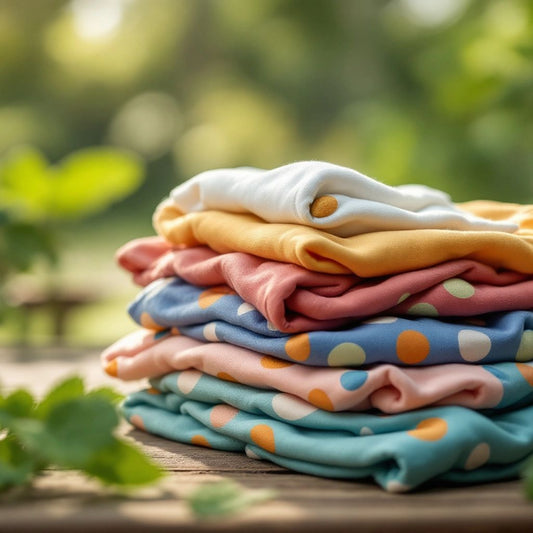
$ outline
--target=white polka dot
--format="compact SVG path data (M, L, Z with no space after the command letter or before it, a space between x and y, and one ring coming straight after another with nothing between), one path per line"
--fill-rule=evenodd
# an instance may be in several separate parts
M243 302L239 307L237 311L237 315L240 316L249 312L256 311L256 308L250 304L246 302Z
M275 396L272 400L272 407L276 414L282 418L288 420L295 420L300 419L318 410L316 407L301 399L289 394L281 393Z
M490 447L487 443L483 442L479 444L472 450L467 459L464 466L465 470L472 470L478 468L487 462L490 456Z
M245 448L245 452L246 456L252 459L257 460L261 460L263 459L252 450L247 446Z
M481 332L473 330L464 329L460 331L458 335L459 349L461 355L464 360L470 362L476 362L484 358L491 351L491 340L487 335Z
M359 432L360 436L364 436L373 435L374 433L369 427L365 426L363 426Z
M203 329L203 335L206 340L213 342L218 342L219 340L216 334L216 323L212 322L205 325Z
M386 485L386 489L388 492L395 493L403 493L408 491L412 488L411 487L400 482L395 480L389 480Z
M279 331L278 328L277 328L273 325L271 321L267 321L267 326L270 331Z
M180 373L177 380L177 385L180 391L184 394L189 394L194 388L202 376L202 373L196 370L187 370Z
M398 317L388 316L380 316L382 317L378 317L371 319L363 321L362 323L367 324L387 324L396 322L398 319Z

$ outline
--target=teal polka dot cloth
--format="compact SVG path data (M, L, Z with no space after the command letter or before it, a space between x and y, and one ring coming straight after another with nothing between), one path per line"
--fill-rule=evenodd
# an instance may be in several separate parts
M389 363L397 365L421 366L448 363L492 363L508 361L526 362L533 359L533 311L522 310L491 313L470 318L442 319L421 316L415 317L379 316L338 329L303 332L293 335L283 333L276 329L256 310L235 293L204 290L175 277L157 280L141 291L128 310L132 318L144 327L171 332L174 327L182 334L202 341L225 342L290 361L312 366L355 367L376 363Z
M172 373L152 381L152 388L131 394L122 406L125 417L138 428L174 440L223 450L244 452L251 458L268 460L296 471L321 476L351 479L372 478L388 492L406 492L434 479L465 483L499 480L517 476L529 454L533 452L533 406L529 405L509 411L477 411L457 406L426 408L388 416L367 411L361 413L324 411L291 394L257 389L221 380L194 370Z

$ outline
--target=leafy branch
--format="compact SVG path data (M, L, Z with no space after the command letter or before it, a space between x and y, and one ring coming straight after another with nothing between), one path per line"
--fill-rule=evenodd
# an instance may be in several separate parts
M134 446L116 437L113 433L119 422L116 406L121 397L110 388L100 388L86 393L81 377L72 377L57 385L39 403L26 389L19 389L7 395L0 395L0 490L31 484L34 477L51 467L79 470L107 485L116 486L137 486L154 482L162 476L162 471Z

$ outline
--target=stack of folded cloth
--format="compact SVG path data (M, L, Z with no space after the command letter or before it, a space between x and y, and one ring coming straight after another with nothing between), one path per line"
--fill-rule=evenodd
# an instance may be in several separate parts
M130 307L130 315L142 328L110 346L101 356L106 372L123 380L150 378L151 388L131 394L122 406L125 416L136 427L170 439L224 450L245 452L249 457L268 460L294 470L321 476L358 479L371 477L387 491L405 492L433 479L471 483L516 477L533 449L533 206L484 201L456 204L443 192L420 185L388 186L350 169L323 162L299 162L269 171L246 168L207 171L176 187L157 208L153 219L158 236L133 240L118 251L118 261L143 289Z

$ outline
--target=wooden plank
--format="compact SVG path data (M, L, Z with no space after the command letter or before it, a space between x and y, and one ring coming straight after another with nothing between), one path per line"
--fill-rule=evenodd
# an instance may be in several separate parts
M462 487L435 485L413 494L389 495L373 484L318 478L294 473L267 462L255 461L240 454L228 453L186 445L158 438L135 429L124 423L119 430L123 436L136 442L168 471L167 477L157 486L126 496L116 494L74 472L48 471L26 492L10 493L0 496L0 532L52 531L87 532L111 531L132 533L139 531L196 531L275 532L279 531L326 532L379 532L388 531L411 532L525 532L533 528L533 505L525 500L520 481ZM0 377L8 388L25 385L40 394L61 377L76 372L83 374L90 385L115 384L124 391L137 389L141 383L121 384L105 376L99 368L98 354L90 352L81 357L59 357L18 362L10 353L0 351ZM276 497L271 501L260 504L234 517L218 518L214 521L197 521L183 499L203 482L231 478L248 490L268 487L276 491Z

